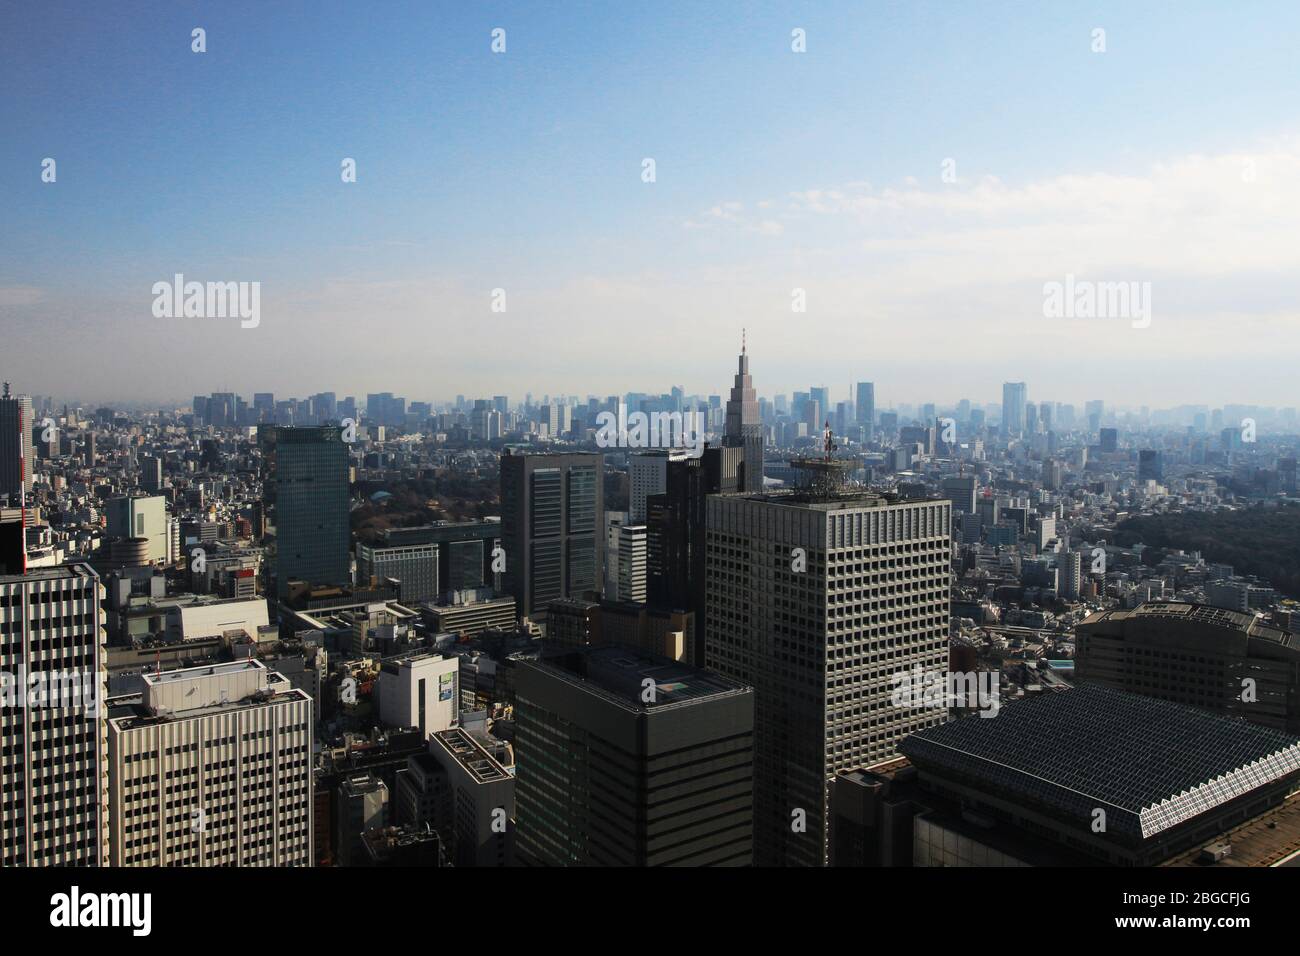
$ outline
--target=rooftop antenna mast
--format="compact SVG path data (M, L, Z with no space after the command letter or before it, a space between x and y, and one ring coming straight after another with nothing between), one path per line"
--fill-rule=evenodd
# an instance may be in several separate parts
M825 461L831 461L833 457L833 452L837 450L838 446L833 442L833 434L829 417L825 422L823 433L823 448Z
M834 459L834 453L838 448L834 441L830 422L827 418L823 432L822 457L810 457L794 460L789 463L800 476L800 492L814 501L826 501L844 495L846 475L852 462Z

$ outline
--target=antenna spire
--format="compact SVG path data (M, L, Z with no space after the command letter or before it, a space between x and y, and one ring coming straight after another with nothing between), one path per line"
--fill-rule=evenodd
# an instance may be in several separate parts
M746 329L742 326L742 354L746 354Z

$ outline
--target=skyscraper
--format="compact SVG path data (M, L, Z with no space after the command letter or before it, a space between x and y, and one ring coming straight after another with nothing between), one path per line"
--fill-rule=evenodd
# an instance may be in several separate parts
M504 589L515 597L520 616L544 616L549 601L598 590L604 567L603 457L593 453L555 454L506 454L500 460L502 522L501 535L506 561Z
M350 583L349 531L349 455L339 427L273 427L262 432L270 438L275 505L277 594L282 597L287 595L291 580L317 585L345 585Z
M645 525L625 525L619 527L617 583L619 600L642 603L646 602L647 529Z
M517 856L521 863L535 865L696 866L746 866L752 862L752 767L754 696L752 689L725 677L621 645L566 650L519 666L516 747Z
M1149 449L1143 449L1139 451L1138 471L1138 481L1150 480L1159 481L1163 480L1163 455L1159 450Z
M814 386L809 389L810 400L817 402L822 416L829 415L832 409L830 398L830 392L829 387L823 386Z
M95 866L108 864L107 740L102 709L107 690L106 655L101 606L103 590L97 575L88 565L71 565L0 577L0 673L17 679L21 691L13 707L0 705L0 866Z
M245 660L142 675L144 690L138 701L118 703L108 715L112 866L311 866L313 862L312 698L257 660Z
M723 447L740 447L744 449L743 462L739 470L739 490L745 492L761 492L763 488L763 431L756 394L749 371L749 363L745 344L742 337L742 351L739 357L738 370L727 402L723 443Z
M707 502L705 666L755 688L755 862L760 865L824 865L827 855L827 786L838 771L890 758L906 734L942 721L945 710L895 705L890 685L912 670L947 671L951 503L945 500L903 500L873 495L794 494L711 496Z
M21 497L31 489L32 447L32 435L33 419L31 398L24 396L12 396L8 382L3 384L3 392L0 396L0 497L9 496L14 507L21 506Z
M705 448L703 456L673 461L668 465L665 493L647 498L648 528L647 555L647 599L653 607L671 609L687 609L694 612L696 627L688 658L697 666L703 666L704 659L701 623L704 615L705 574L706 502L708 495L737 493L744 447Z
M1024 382L1014 383L1009 382L1003 384L1002 427L1004 435L1009 438L1019 438L1025 434L1026 428L1027 386Z
M444 827L450 857L457 867L492 866L503 867L511 864L516 814L515 797L516 778L472 736L462 729L454 728L434 733L429 740L429 754L443 770L449 790L450 816Z
M162 459L158 457L145 456L140 459L140 487L144 490L156 495L163 487L163 480Z
M650 449L631 454L629 471L630 487L629 521L634 524L643 524L646 520L646 496L663 493L665 489L668 464L670 460L678 460L687 456L684 451L665 449Z
M870 382L859 382L857 386L856 407L856 417L859 425L865 426L866 430L865 436L869 441L874 435L875 412L874 383Z
M969 514L975 514L976 507L977 478L973 475L948 475L942 481L943 494L952 502L954 511Z

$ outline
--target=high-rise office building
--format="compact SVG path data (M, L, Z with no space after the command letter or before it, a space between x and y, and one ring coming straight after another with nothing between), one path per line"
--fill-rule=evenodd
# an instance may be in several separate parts
M1139 451L1138 470L1138 481L1152 480L1157 482L1163 480L1163 455L1159 450L1143 449Z
M1089 431L1098 431L1104 416L1104 401L1100 400L1091 400L1085 403L1085 413Z
M743 447L708 448L699 457L670 462L664 494L647 498L647 600L654 607L692 611L697 625L687 658L697 666L703 666L704 659L701 623L704 613L706 513L707 495L738 492L739 476L745 451Z
M502 521L501 532L506 561L504 588L514 596L520 616L543 616L549 601L598 591L604 568L603 461L601 454L515 454L504 454L500 461Z
M647 529L645 525L625 525L618 527L618 565L617 578L618 592L616 596L618 600L639 603L645 603L647 595Z
M253 408L257 423L271 422L274 418L275 408L274 393L253 393Z
M764 448L763 429L756 395L749 369L749 362L744 341L738 361L738 368L726 407L724 435L722 443L724 447L738 447L743 449L743 461L738 469L739 491L760 493L763 489L763 462Z
M725 677L620 645L565 650L519 666L516 717L516 763L517 859L531 865L698 866L746 866L752 862L753 739L754 695L751 688Z
M255 659L141 675L145 689L138 699L115 700L107 720L111 819L111 861L113 866L309 866L313 865L312 699Z
M163 488L163 463L161 458L149 456L143 456L140 460L140 487L147 492L155 495Z
M629 476L630 490L629 521L633 524L643 524L646 520L646 498L651 495L664 493L669 462L687 457L685 452L666 449L652 449L632 454L630 458Z
M270 441L275 504L277 594L282 597L288 594L290 581L300 581L315 585L346 585L351 583L349 548L349 455L339 427L273 427L262 432Z
M1007 382L1003 386L1002 421L1002 431L1007 438L1020 438L1026 433L1026 411L1028 399L1026 384L1022 382L1016 383Z
M874 434L875 410L874 382L859 382L857 386L856 405L856 416L858 424L866 428L866 437L869 441Z
M949 475L942 480L943 493L953 505L953 511L966 514L974 514L976 510L976 502L977 480L975 475Z
M388 580L399 581L398 596L401 601L408 604L434 600L439 596L438 581L439 576L438 547L433 542L396 545L384 541L371 544L359 541L356 547L357 573L358 584L362 586L378 585Z
M706 667L754 687L757 710L755 724L755 862L760 865L824 865L827 857L827 786L838 771L890 758L905 735L944 720L945 710L895 704L892 685L914 669L947 671L951 503L945 500L899 500L888 496L793 494L713 496L707 500L707 575L704 638Z
M26 396L12 396L8 382L3 384L3 392L0 396L0 497L9 496L11 503L18 508L22 505L22 496L31 489L31 474L33 458L32 443L33 416L31 399Z
M457 592L485 588L500 589L502 575L496 550L500 544L502 524L498 519L477 521L443 521L416 527L383 529L373 544L358 548L358 577L362 582L396 576L402 583L402 600L415 602L438 599Z
M505 867L512 863L516 813L515 796L515 777L473 737L462 729L450 729L433 734L429 742L429 753L446 774L451 805L447 820L445 837L451 859L456 867Z
M824 418L830 414L832 407L830 400L830 392L829 387L821 386L815 386L810 388L809 392L810 400L816 402L818 406L820 415Z
M0 577L0 673L17 681L21 689L13 706L0 705L0 866L95 866L108 864L107 736L102 712L108 684L101 604L104 592L97 575L88 565L71 565Z
M629 523L628 512L607 512L604 517L605 541L605 566L603 572L603 592L605 597L617 599L619 590L619 561L618 554L620 529L625 524Z

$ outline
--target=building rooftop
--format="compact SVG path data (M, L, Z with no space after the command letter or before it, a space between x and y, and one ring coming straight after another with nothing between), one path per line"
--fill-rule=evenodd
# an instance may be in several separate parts
M1112 610L1095 612L1083 621L1080 626L1101 624L1134 625L1140 627L1147 622L1172 622L1182 624L1205 633L1219 632L1226 636L1244 637L1265 641L1283 648L1300 651L1300 635L1268 625L1252 614L1205 605L1183 602L1151 601L1131 610Z
M484 748L464 730L457 728L431 734L430 747L437 746L471 774L476 782L483 784L504 781L513 779L512 775Z
M535 665L569 682L636 709L649 710L697 702L711 697L749 692L749 686L719 674L621 645L600 645L569 649L561 653L545 654ZM652 702L643 700L647 679L654 681L655 694Z
M27 582L58 580L74 577L98 580L99 576L88 563L72 563L55 567L41 568L31 568L25 574L5 575L0 575L0 584L19 584Z
M1162 863L1163 866L1204 866L1218 868L1289 866L1300 866L1300 793L1293 794L1279 806ZM1216 844L1229 846L1231 850L1229 854L1216 861L1202 853L1203 848Z
M121 730L156 722L187 719L293 700L312 701L305 692L293 688L282 674L268 670L264 664L254 659L186 667L164 672L150 672L141 674L142 694L110 699L110 717Z
M912 498L905 498L889 493L862 491L848 491L829 496L808 493L801 490L788 490L747 494L716 496L722 499L739 498L766 503L826 512L888 507L898 505L913 505L923 503L949 503L949 498L936 496Z
M1091 684L1084 684L1073 690L1023 700L1004 706L996 719L965 718L920 731L906 738L898 749L922 770L958 774L1008 796L1044 805L1061 817L1077 817L1081 826L1091 824L1095 808L1106 810L1108 828L1143 840L1270 782L1300 773L1300 738L1186 706Z
M160 673L156 672L143 675L143 681L148 686L178 683L224 677L247 672L266 672L266 667L256 660L242 660L174 670Z

